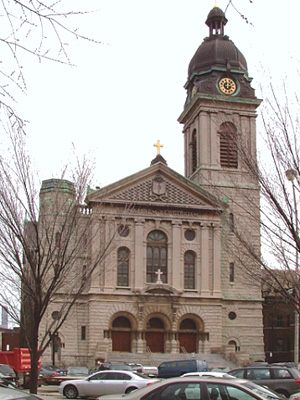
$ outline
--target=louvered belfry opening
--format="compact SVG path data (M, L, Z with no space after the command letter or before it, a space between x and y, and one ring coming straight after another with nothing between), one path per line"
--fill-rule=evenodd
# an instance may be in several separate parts
M234 124L230 122L226 122L221 124L220 129L220 161L221 167L228 168L238 168L238 157L237 134L237 130Z
M197 168L197 133L196 129L194 129L192 135L192 143L191 141L192 149L192 172L195 172Z

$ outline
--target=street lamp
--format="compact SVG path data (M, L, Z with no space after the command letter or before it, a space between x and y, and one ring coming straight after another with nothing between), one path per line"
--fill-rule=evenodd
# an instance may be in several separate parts
M295 315L294 339L294 362L296 366L297 367L298 367L299 359L299 317L298 308L299 310L298 304L296 304ZM286 176L288 180L292 182L293 198L294 206L295 222L295 226L296 234L298 237L298 219L297 204L296 200L294 180L295 180L297 176L297 172L293 169L290 169L286 171ZM295 267L296 275L297 282L298 280L298 274L299 270L298 265L298 250L296 245ZM298 302L299 296L298 287L296 287L295 294L297 300Z

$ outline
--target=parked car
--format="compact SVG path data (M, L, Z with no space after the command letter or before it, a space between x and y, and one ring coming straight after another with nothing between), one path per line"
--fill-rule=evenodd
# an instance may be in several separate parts
M132 366L131 366L125 362L120 361L118 362L105 362L101 364L100 363L99 370L121 370L132 371L134 370Z
M182 375L181 377L192 377L190 376L206 377L210 376L214 377L232 379L236 379L235 377L225 372L213 371L207 371L203 372L190 372Z
M0 373L0 385L3 386L8 387L15 388L19 387L19 385L14 383L10 380L7 380L4 375Z
M15 388L7 387L0 386L0 400L43 400L42 397L16 389Z
M178 360L168 361L161 363L158 367L158 378L166 378L180 376L185 373L191 372L202 371L208 371L208 365L205 360L197 359L188 359L184 360Z
M66 376L72 376L70 377L77 376L88 376L89 374L89 369L87 367L83 366L76 366L72 367L68 367L67 370Z
M125 370L130 371L143 372L141 371L136 371L133 366L125 362L120 361L118 362L104 362L96 366L89 370L89 375L93 374L100 371L107 370ZM137 365L139 364L135 364L133 365Z
M52 376L56 376L57 374L55 370L51 369L48 367L41 366L39 373L39 375L43 377Z
M281 396L272 391L258 385L251 381L236 379L215 378L211 376L209 377L192 377L170 378L157 382L150 386L146 387L125 395L118 394L98 397L97 400L152 400L156 399L163 400L225 400L282 400Z
M122 394L131 392L132 391L149 385L157 381L157 379L149 378L137 372L121 370L105 370L94 374L85 379L79 380L73 380L62 382L59 387L59 393L62 394L69 399L74 399L78 397L96 397L102 395L118 393Z
M143 365L139 363L128 363L128 364L133 370L134 371L141 373L143 373Z
M143 366L143 372L142 370L143 374L144 374L150 377L157 377L158 375L158 367L154 366Z
M229 374L234 376L237 378L242 378L250 380L260 385L264 385L286 397L290 397L294 393L300 392L300 373L296 368L283 365L284 366L272 365L264 365L260 366L248 367L234 369L228 372Z
M40 369L40 373L42 370L42 374L44 375L49 374L47 375L58 376L66 375L67 370L56 366L42 365Z
M19 379L16 374L15 372L9 365L5 364L0 364L0 372L2 376L2 378L11 383L17 386L19 386Z

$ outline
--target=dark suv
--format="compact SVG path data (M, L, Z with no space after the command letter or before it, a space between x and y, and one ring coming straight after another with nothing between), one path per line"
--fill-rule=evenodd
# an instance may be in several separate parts
M282 394L287 397L297 392L300 392L300 373L295 367L291 367L287 365L262 365L258 366L252 366L235 369L227 372L237 378L242 378L250 380L260 385L266 386L278 393Z

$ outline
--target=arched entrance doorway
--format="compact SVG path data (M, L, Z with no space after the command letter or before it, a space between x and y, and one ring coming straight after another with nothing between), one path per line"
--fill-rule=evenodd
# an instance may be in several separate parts
M131 324L129 319L123 316L118 316L120 317L115 318L112 324L112 351L125 352L131 352Z
M147 323L145 336L146 342L146 344L153 353L164 353L164 335L165 329L163 321L159 318L155 317L150 319Z
M179 340L180 352L185 352L185 351L189 353L197 352L197 326L195 322L191 319L189 318L185 318L187 319L182 320L179 327L178 340Z

